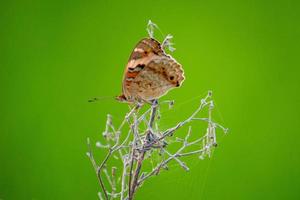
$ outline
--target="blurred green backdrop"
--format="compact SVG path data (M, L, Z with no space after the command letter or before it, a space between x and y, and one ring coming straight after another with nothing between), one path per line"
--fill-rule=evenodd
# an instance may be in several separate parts
M114 96L120 94L123 71L130 53L137 41L146 35L145 27L148 19L152 19L164 32L173 34L177 49L173 55L185 68L186 80L181 88L172 91L164 98L176 100L183 108L174 117L177 121L188 115L197 105L199 98L209 89L213 90L217 106L216 119L231 130L229 135L222 138L213 158L202 161L196 160L192 162L191 170L188 174L178 167L150 180L138 192L137 199L149 200L182 199L300 199L300 168L299 95L299 19L299 1L294 0L268 1L257 0L215 1L102 1L47 1L14 1L0 2L0 25L1 29L0 68L1 106L0 126L0 199L6 200L25 199L97 199L98 184L93 169L86 155L86 139L89 135L94 142L103 130L107 112L119 118L127 111L128 107L109 98L93 104L86 102L92 96ZM104 155L98 152L99 159Z

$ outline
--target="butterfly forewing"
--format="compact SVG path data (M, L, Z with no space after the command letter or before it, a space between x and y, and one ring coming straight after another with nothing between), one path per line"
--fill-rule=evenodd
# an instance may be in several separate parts
M137 44L131 55L129 59L129 63L131 60L135 60L148 56L149 53L153 53L157 55L161 55L164 54L164 51L163 51L159 42L152 38L144 38Z

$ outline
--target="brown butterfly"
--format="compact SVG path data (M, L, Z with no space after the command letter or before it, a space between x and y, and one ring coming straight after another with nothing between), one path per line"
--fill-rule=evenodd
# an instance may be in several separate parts
M160 43L156 40L152 38L144 38L138 43L132 52L125 70L123 79L122 90L122 95L118 96L116 99L123 102L150 102L166 94L170 90L180 86L185 78L183 69L179 63L169 55L165 53L164 49Z

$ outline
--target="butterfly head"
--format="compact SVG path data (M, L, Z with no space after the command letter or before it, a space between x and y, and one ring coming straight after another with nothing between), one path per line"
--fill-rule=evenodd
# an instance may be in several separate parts
M117 96L114 98L118 101L123 102L127 102L128 101L124 94Z

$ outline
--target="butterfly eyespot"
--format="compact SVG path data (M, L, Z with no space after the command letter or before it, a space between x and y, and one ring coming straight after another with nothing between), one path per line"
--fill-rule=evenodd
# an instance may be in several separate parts
M178 81L176 83L176 87L179 87L180 85Z
M174 80L174 76L170 76L170 78L169 76L170 80Z

